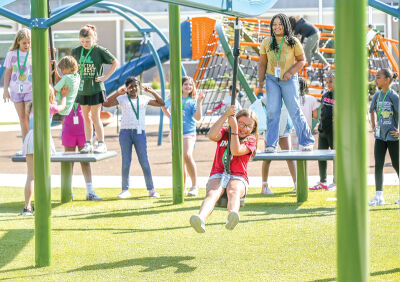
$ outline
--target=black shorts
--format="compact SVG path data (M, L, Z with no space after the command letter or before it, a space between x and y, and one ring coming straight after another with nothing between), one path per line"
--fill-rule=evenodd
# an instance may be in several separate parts
M91 106L95 105L102 104L105 102L106 98L105 91L102 91L92 95L78 95L76 99L76 102L81 105L87 105Z

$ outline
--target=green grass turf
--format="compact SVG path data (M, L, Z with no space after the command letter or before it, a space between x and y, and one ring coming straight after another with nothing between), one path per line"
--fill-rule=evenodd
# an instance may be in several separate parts
M289 192L291 188L274 189L277 193L273 196L259 195L259 189L250 189L245 208L240 209L241 221L234 231L229 231L224 228L227 213L226 209L217 208L207 221L206 234L197 234L189 225L189 216L197 212L205 192L203 188L198 198L186 198L184 204L172 205L172 191L168 189L159 190L162 197L158 199L149 199L144 188L132 191L133 197L126 200L116 200L119 189L97 189L98 194L105 198L103 202L84 202L85 189L74 189L75 202L60 205L60 189L52 189L52 262L50 267L34 268L34 218L17 215L23 207L23 189L0 187L0 279L17 280L64 281L105 280L109 281L128 280L217 280L221 281L244 280L284 281L336 281L336 223L335 202L326 200L335 196L335 192L315 191L309 193L309 202L297 205L295 195ZM369 209L369 221L370 267L371 281L400 281L400 208L393 204L399 193L397 186L386 186L384 190L387 205ZM369 187L369 199L374 195L374 187Z

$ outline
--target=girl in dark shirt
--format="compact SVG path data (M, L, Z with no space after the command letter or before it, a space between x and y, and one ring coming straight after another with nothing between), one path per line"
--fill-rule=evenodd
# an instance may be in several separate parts
M317 57L320 63L323 63L323 69L329 69L330 65L319 51L319 47L320 35L319 30L311 23L307 21L303 18L295 17L291 16L289 19L292 29L295 35L301 35L301 43L304 43L304 39L307 38L304 49L309 70L313 69L312 68L312 59L315 55Z

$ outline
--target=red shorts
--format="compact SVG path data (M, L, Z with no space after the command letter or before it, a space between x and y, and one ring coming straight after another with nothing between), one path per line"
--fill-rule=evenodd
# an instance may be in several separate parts
M83 147L85 144L86 140L85 135L71 135L67 133L63 132L62 135L62 145L66 147L76 147L74 146Z

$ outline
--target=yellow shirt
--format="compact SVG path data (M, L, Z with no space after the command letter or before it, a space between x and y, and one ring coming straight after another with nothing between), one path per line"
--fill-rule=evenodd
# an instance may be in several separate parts
M267 65L266 73L273 75L275 75L275 67L278 66L281 68L281 80L287 70L291 68L295 62L295 57L305 54L304 53L302 46L299 40L294 36L295 43L296 42L293 48L288 45L286 41L283 43L279 60L278 64L277 64L275 56L278 57L278 51L274 54L272 50L270 50L270 44L273 37L266 37L262 42L260 48L260 54L266 54L268 62ZM281 37L276 37L278 46L278 49L281 42Z

